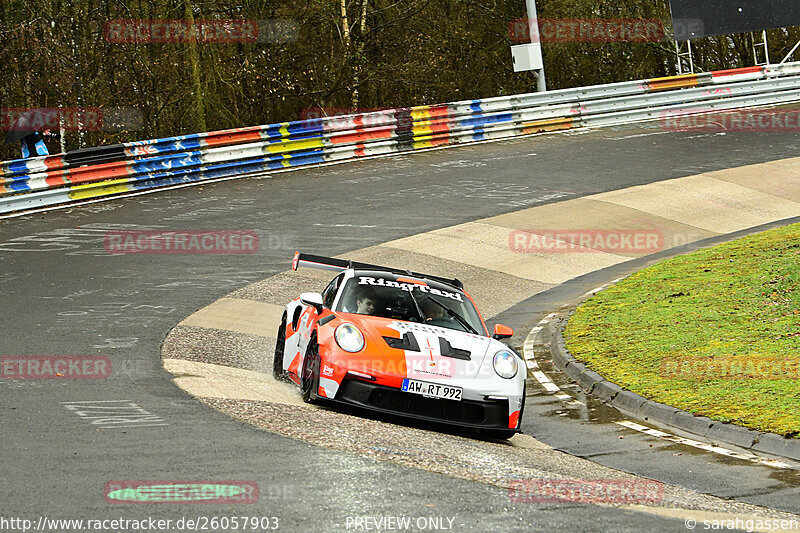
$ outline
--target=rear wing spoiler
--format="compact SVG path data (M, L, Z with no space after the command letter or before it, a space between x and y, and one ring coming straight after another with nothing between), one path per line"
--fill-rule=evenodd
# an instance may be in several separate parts
M292 263L292 269L296 271L300 266L305 267L340 272L350 268L354 269L383 271L395 274L402 274L414 277L425 278L447 284L463 291L463 284L460 280L413 272L408 270L382 266L348 260L305 254L298 252L294 255Z

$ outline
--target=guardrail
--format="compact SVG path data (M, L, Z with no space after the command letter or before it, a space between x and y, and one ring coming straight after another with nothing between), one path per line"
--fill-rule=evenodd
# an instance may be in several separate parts
M685 114L800 101L800 62L552 91L330 117L104 146L23 160L0 162L0 214L186 183L390 153L524 135L544 131L617 124Z

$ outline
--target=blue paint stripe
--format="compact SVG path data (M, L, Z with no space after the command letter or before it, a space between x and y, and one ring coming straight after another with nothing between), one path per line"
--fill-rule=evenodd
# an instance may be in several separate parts
M137 174L190 166L198 166L202 164L202 151L195 151L176 154L171 156L164 156L133 161L130 166L132 171L131 174Z
M5 184L5 187L11 190L16 191L27 191L32 190L28 182L28 178L23 179L25 180L20 180Z
M157 179L171 178L181 176L185 177L198 172L217 177L235 175L259 171L266 168L273 169L284 168L284 161L291 166L299 166L314 163L324 162L324 150L316 150L294 154L289 160L278 155L272 155L256 158L225 162L209 165L203 165L199 162L181 167L143 169L139 174L130 177L133 183Z
M502 113L504 114L490 115L476 115L463 119L457 121L459 126L469 126L478 127L503 122L513 122L513 113Z
M10 173L16 173L14 174L23 173L28 173L29 171L27 164L27 160L22 159L11 161L7 163L7 168Z

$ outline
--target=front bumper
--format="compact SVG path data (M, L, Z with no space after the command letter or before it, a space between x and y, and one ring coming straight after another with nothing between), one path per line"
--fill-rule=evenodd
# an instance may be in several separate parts
M423 420L448 424L460 427L483 429L500 429L508 431L520 431L509 427L509 403L507 399L463 400L459 401L425 397L421 395L408 393L395 388L359 380L346 378L341 384L334 400L336 402L382 412Z

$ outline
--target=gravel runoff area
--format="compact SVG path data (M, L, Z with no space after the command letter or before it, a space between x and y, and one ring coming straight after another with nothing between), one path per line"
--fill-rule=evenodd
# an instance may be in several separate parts
M511 490L519 481L536 483L555 480L582 481L629 481L641 483L648 480L588 461L545 446L532 439L531 446L486 441L405 425L399 425L376 418L372 419L317 407L294 406L261 401L213 398L198 398L203 402L237 419L262 429L331 449L358 454L363 457L470 480ZM714 497L671 485L658 484L657 498L647 501L647 506L723 513L763 518L796 519L796 515L771 510L756 506Z
M276 401L214 397L204 397L201 393L197 399L222 412L261 429L320 446L369 458L474 481L503 488L510 488L521 481L539 483L545 480L594 481L612 480L642 482L650 481L555 450L531 437L520 435L507 442L494 442L472 438L468 435L443 432L429 424L417 422L399 425L397 420L370 413L333 410L318 406L289 404ZM283 393L288 384L275 382L270 373L275 339L216 329L178 325L169 333L162 347L162 358L167 359L183 359L261 372ZM776 519L792 519L796 516L748 504L725 500L671 485L660 485L660 497L647 503L647 507L663 509L680 509ZM322 281L283 273L234 292L229 296L271 303L283 302L297 294L298 285L310 291L309 283ZM636 510L648 512L641 505L635 505Z

